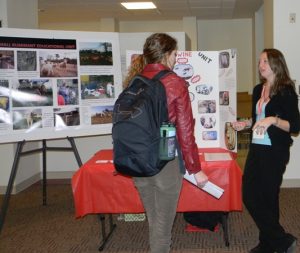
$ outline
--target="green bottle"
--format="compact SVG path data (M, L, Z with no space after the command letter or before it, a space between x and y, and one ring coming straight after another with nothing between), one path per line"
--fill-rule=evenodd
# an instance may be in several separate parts
M160 128L160 137L161 135L160 142L160 151L159 149L160 158L161 160L165 160L169 161L174 159L175 158L176 142L176 129L174 124L170 122L163 122Z

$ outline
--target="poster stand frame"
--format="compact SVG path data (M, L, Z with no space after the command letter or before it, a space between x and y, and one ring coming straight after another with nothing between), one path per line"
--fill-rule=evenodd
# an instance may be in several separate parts
M2 230L4 223L7 211L12 190L14 184L15 178L18 168L19 161L21 156L29 155L35 153L40 153L41 151L43 157L42 164L42 201L44 206L47 205L47 174L46 157L47 151L72 151L74 154L79 167L83 166L82 165L82 161L80 157L73 137L68 137L67 135L66 139L70 142L71 147L48 147L45 139L41 140L42 142L42 147L40 148L30 150L26 151L22 151L25 144L27 140L19 141L17 144L17 146L11 171L10 177L8 183L5 195L2 203L0 215L0 235Z

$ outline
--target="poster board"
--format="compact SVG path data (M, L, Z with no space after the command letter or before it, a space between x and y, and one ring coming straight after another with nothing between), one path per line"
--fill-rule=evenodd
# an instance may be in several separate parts
M229 49L220 51L178 51L177 56L176 63L173 70L180 76L185 79L189 88L190 96L195 123L195 135L197 146L203 148L219 147L234 151L236 151L236 133L231 126L230 122L236 121L237 114L236 105L236 49Z
M117 95L121 92L122 86L121 65L118 33L85 32L40 30L2 28L0 39L0 143L15 142L23 140L34 140L107 134L111 133L112 111L113 105Z
M175 65L173 70L176 74L185 79L188 87L192 106L193 114L195 121L195 136L198 148L210 148L219 147L236 152L237 148L237 143L236 132L231 126L230 122L236 121L237 114L236 93L236 49L228 49L220 51L178 51ZM139 50L126 50L126 64L128 68L132 59L136 55L143 53Z

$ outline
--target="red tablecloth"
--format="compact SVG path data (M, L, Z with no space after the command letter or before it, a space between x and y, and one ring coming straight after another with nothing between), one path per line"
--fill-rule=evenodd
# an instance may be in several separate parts
M144 211L140 198L131 178L115 173L113 163L109 162L103 162L103 160L112 161L112 150L102 150L97 153L76 172L72 178L72 186L76 212L76 217L82 217L88 214L111 213L140 213ZM185 180L183 180L183 184L177 209L177 212L198 211L242 211L241 190L241 171L235 159L227 161L204 161L204 153L229 152L222 149L211 148L209 149L199 149L199 154L202 168L209 177L210 181L216 184L225 190L220 199L216 199Z

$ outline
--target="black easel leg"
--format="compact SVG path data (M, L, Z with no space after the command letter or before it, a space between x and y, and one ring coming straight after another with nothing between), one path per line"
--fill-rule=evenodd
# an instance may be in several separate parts
M3 201L0 216L0 234L1 232L3 227L6 214L9 203L10 198L15 178L17 172L20 155L22 151L22 149L25 143L25 140L18 142L13 164L12 169L9 180L5 195Z
M82 166L82 162L77 149L76 146L75 142L73 137L67 137L67 138L69 141L73 150L75 157L80 168Z
M47 148L46 144L46 140L42 140L42 145L43 145L42 149L43 163L43 169L42 173L43 177L42 183L43 193L43 204L44 206L47 205L47 173L46 156L46 152Z
M229 247L230 243L229 242L228 225L228 214L229 214L228 212L224 212L222 215L222 225L224 236L225 246L228 247Z

